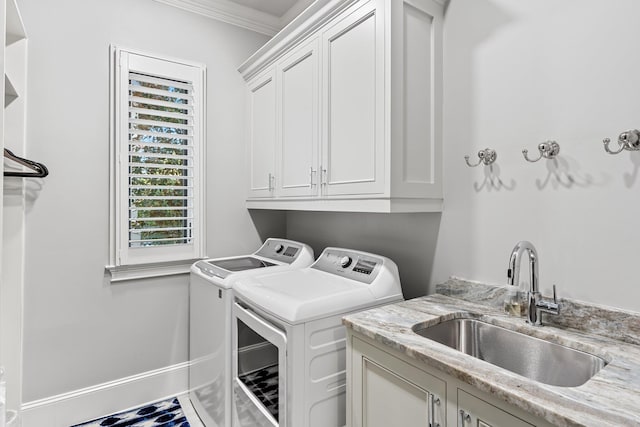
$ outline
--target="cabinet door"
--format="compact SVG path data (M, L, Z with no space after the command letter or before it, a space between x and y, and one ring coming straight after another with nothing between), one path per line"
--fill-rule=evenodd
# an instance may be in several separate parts
M372 194L385 192L385 163L384 106L385 102L384 79L384 24L382 14L383 6L378 7L378 0L373 0L350 12L323 33L323 157L323 179L324 195Z
M319 104L318 81L318 40L313 41L297 49L280 63L277 70L280 106L279 111L279 146L277 159L278 181L277 190L278 196L312 196L318 194L318 149L319 131L318 126Z
M524 421L519 418L472 395L458 388L458 418L457 427L533 427L533 425Z
M412 366L356 338L353 338L353 349L351 353L351 381L348 385L350 392L352 406L347 426L356 427L385 427L392 426L415 427L445 426L446 382Z
M249 142L248 146L249 172L249 198L273 196L274 187L276 178L275 173L276 126L276 91L275 70L270 70L249 83L248 87L249 95L248 105L249 111Z

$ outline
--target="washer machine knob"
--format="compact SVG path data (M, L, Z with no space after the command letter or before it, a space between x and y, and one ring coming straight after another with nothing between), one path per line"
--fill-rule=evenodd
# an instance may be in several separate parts
M352 261L351 257L347 256L343 256L339 261L339 263L342 268L346 268L351 265Z
M274 249L276 253L281 253L283 251L284 247L282 244L277 244Z

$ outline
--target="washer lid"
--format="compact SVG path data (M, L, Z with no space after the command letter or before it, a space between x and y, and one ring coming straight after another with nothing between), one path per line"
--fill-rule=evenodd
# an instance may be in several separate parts
M266 273L256 277L244 278L235 283L234 292L244 301L290 324L295 324L318 318L347 312L381 303L370 290L370 285L315 269L307 268L272 274Z
M262 260L251 256L234 258L224 259L212 259L205 262L217 267L233 272L249 270L258 268L262 268L275 265L274 263Z
M232 274L247 271L259 269L266 267L278 266L278 264L264 260L251 256L243 256L241 257L236 257L202 260L195 263L194 267L198 269L204 274L210 277L216 277L223 280Z

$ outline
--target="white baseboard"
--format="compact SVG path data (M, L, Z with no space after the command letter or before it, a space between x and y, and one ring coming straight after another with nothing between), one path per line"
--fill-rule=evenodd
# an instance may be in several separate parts
M21 408L22 427L67 427L107 415L120 412L187 392L188 388L188 362L182 363L85 388L30 402L23 404Z

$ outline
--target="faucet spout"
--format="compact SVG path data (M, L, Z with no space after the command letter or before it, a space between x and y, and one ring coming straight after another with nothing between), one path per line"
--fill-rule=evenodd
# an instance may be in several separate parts
M522 256L526 253L529 261L530 278L529 282L530 286L529 292L538 292L538 254L533 244L528 241L521 241L516 244L511 253L507 275L508 277L508 285L515 286L519 286L519 281L521 261Z
M527 241L519 241L513 249L510 257L508 271L508 285L513 286L519 286L519 278L522 258L525 254L529 262L530 279L529 282L529 290L527 294L527 322L533 325L542 326L541 315L543 311L551 314L558 315L560 311L560 307L557 301L554 284L554 298L553 302L543 300L539 291L538 276L538 267L539 261L537 251L531 242Z

